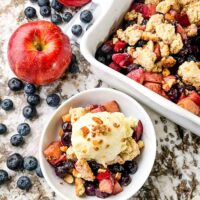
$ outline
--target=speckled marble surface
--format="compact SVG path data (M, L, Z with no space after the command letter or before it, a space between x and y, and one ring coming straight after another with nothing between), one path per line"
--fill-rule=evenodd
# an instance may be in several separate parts
M6 124L8 128L8 134L5 136L0 136L0 169L6 169L5 161L8 155L15 152L20 152L23 156L30 155L34 155L38 158L38 145L40 138L42 128L55 109L51 108L46 105L45 99L46 95L53 92L57 92L61 97L62 101L79 92L90 88L99 87L109 87L100 81L90 70L90 66L80 54L77 48L73 46L73 51L76 55L78 59L80 69L78 74L66 74L59 80L48 86L40 87L38 92L42 99L42 103L37 107L38 117L32 121L25 120L22 115L22 110L26 103L26 98L23 92L14 93L9 90L7 86L8 79L14 76L9 68L6 55L8 39L13 31L21 24L27 21L24 17L23 12L24 7L29 3L24 0L0 0L0 25L1 29L0 34L0 98L3 99L7 97L11 98L14 102L15 109L7 113L0 108L0 122ZM151 175L142 188L132 200L183 200L200 200L200 172L199 174L200 162L199 154L200 146L200 138L194 135L187 130L183 129L172 122L160 116L148 108L145 107L149 114L155 126L157 137L157 155L154 167L152 171ZM44 179L40 179L33 173L28 173L25 171L16 173L8 170L12 180L5 186L0 186L0 200L61 200L50 188ZM21 148L12 147L9 142L9 139L16 131L17 124L25 121L28 122L32 128L31 135L25 138L26 144ZM23 192L16 188L16 179L23 174L29 175L33 183L33 187L27 192Z

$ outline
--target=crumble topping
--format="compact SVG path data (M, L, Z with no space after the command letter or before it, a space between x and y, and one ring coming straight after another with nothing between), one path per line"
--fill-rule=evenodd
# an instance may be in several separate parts
M199 1L197 0L178 0L181 5L184 6L193 2Z
M83 179L79 178L75 178L75 190L76 194L78 197L82 197L85 193L85 186L84 188L85 181Z
M184 62L179 68L178 72L179 76L181 76L184 83L192 85L198 90L200 89L200 67L199 67L200 65L196 63L193 61L189 62Z
M76 169L83 179L88 181L92 181L96 178L95 177L89 165L86 160L82 159L80 159L76 162L75 167Z
M156 11L160 13L165 14L170 10L171 6L171 4L167 1L163 1L159 3L156 7Z
M183 48L183 44L181 35L178 33L176 34L175 35L172 42L171 43L170 47L170 51L172 54L176 54L180 52L179 51Z
M149 41L157 42L161 39L155 34L150 32L143 32L141 38L142 40Z
M155 4L155 5L159 4L161 0L145 0L145 4Z
M98 124L103 124L103 122L100 118L94 117L92 118L93 120L94 121Z
M87 137L88 133L89 135L90 130L85 126L81 128L82 133L84 138Z
M135 158L140 154L140 150L138 144L134 141L136 140L129 138L131 139L126 140L126 148L121 154L120 152L120 156L124 162L127 160L131 160Z
M170 55L170 50L168 45L161 41L160 43L159 41L160 49L161 57L166 57Z
M137 24L141 25L144 19L141 13L138 13Z
M162 62L162 66L164 67L168 67L166 68L170 67L169 68L174 66L176 64L176 60L171 56L167 56L169 57L163 57L161 61Z
M130 21L136 19L138 17L138 13L134 10L131 11L126 13L125 17L124 18L125 20Z
M67 149L66 154L67 159L76 160L77 158L73 150L72 146L71 146Z
M147 22L145 31L154 32L157 25L158 25L162 24L164 20L164 16L161 14L156 14L152 16L151 17L148 22Z
M80 107L76 108L70 108L70 109L69 113L71 117L71 121L72 123L76 121L81 117L85 115L87 112L88 111L84 108Z
M142 48L138 47L140 48L136 48L136 50L133 54L133 56L135 59L135 61L134 62L141 65L142 66L146 69L146 71L150 72L153 71L161 71L155 68L155 64L154 64L157 58L155 53L151 50L148 48Z
M149 40L151 41L147 41L149 42L144 46L145 49L149 49L150 51L154 51L154 45L153 41Z
M196 24L191 24L191 25L185 28L185 31L188 37L195 37L198 33L198 26L197 28Z
M165 23L163 23L156 26L156 34L162 39L165 44L170 44L174 39L176 35L175 31L175 27L173 25Z
M180 11L180 5L178 1L179 0L166 0L161 2L157 5L156 10L158 12L164 14L168 13L170 9L177 10L175 11Z
M185 6L184 10L185 9L187 14L189 18L189 20L191 24L195 24L200 25L200 2L198 1L196 2L191 3L186 6Z
M130 45L135 45L140 39L142 35L142 33L143 31L138 29L138 25L134 25L129 27L124 31L121 29L120 28L117 32L118 38L119 38L123 41L124 41Z

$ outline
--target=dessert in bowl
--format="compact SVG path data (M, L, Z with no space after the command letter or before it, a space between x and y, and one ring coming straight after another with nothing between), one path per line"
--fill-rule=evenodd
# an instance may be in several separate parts
M128 96L120 92L114 90L101 88L103 89L96 89L83 92L70 99L59 108L51 119L44 131L42 136L40 148L40 157L41 167L47 181L56 192L65 199L78 199L83 196L86 199L96 199L100 198L117 199L127 199L136 193L146 180L150 172L154 162L156 150L156 144L155 133L151 121L146 113L140 105Z
M196 18L192 18L191 10L194 9L194 13L198 13L199 5L199 1L184 1L188 4L184 6L182 1L170 1L166 0L162 1L138 1L126 0L124 1L114 0L108 9L105 5L104 11L101 17L88 32L84 37L81 44L81 51L85 58L91 63L93 71L104 81L108 83L112 86L125 92L131 95L152 108L161 114L169 118L178 124L187 128L199 135L200 122L199 119L200 103L199 86L199 60L200 50L198 42L199 36L199 32L198 27L200 19Z

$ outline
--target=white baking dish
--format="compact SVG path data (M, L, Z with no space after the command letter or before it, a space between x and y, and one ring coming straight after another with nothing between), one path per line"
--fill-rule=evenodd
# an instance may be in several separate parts
M124 14L129 8L133 0L112 0L102 1L94 1L99 3L100 10L98 13L98 17L94 24L87 32L82 39L81 44L81 52L86 59L90 62L92 67L92 71L101 79L107 83L111 86L115 88L125 92L134 97L141 102L145 104L161 114L161 115L165 116L180 125L190 130L196 134L200 136L200 117L196 116L188 111L180 107L159 95L151 91L138 83L131 80L125 76L109 68L103 64L97 61L94 56L97 48L109 35L113 29L117 28Z

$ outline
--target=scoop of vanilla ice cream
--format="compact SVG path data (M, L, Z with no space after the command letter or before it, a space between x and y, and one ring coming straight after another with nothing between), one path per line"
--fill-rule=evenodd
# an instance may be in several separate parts
M75 122L73 123L72 134L72 138L71 136L73 150L76 155L78 159L84 159L89 160L93 159L104 166L116 160L119 155L127 149L127 144L130 144L129 140L132 140L133 128L137 126L138 120L132 117L126 118L123 113L117 112L113 113L105 112L100 112L98 113L88 113L81 117ZM133 147L134 151L137 149L137 156L139 153L139 148L136 147L137 143L134 143L135 146ZM128 155L126 158L128 159Z

